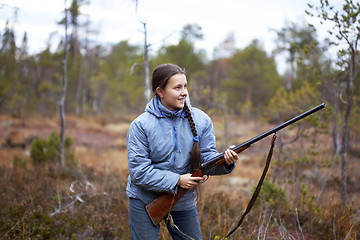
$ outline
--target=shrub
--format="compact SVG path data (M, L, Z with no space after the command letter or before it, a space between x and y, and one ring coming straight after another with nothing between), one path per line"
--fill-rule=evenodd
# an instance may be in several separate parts
M48 173L44 168L34 169L10 168L0 166L0 239L124 239L130 239L130 232L128 222L128 211L127 198L125 190L124 177L115 171L110 171L105 175L99 172L95 172L88 168L72 169L80 174L61 179L57 176ZM70 189L71 183L76 183L74 189ZM77 200L79 196L83 201ZM109 179L104 182L105 177ZM90 182L92 187L88 187Z
M59 162L60 158L60 137L54 133L51 133L47 140L40 138L33 140L31 147L30 155L32 159L35 166L38 166L47 163L52 163ZM73 141L71 137L65 137L65 144L64 148L65 154L65 158L73 163L75 160L75 155L72 146Z
M16 154L13 157L13 162L12 160L13 167L18 168L22 168L26 169L27 165L27 161L26 159L21 157Z
M256 202L257 204L266 205L271 208L278 208L281 206L286 206L287 199L285 191L278 187L274 184L270 183L266 178L262 186L259 196Z

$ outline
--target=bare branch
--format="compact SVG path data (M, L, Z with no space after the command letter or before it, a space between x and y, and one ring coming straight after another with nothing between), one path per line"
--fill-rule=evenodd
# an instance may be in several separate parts
M357 223L359 221L360 217L358 217L356 221L355 220L351 227L349 231L344 239L345 240L348 238L351 233L353 228Z
M340 96L339 96L342 103L346 105L349 103L347 101L343 99L343 90L341 90Z
M298 212L297 208L295 209L297 220L298 226L302 236L302 239L305 240L301 225L299 219Z
M135 66L136 68L138 65L142 65L145 63L134 63L131 67L130 71L130 75L133 75L134 73Z

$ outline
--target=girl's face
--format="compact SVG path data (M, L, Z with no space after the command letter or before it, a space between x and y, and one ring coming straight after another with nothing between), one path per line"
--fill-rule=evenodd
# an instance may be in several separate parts
M161 89L159 86L156 91L160 98L162 103L165 107L171 111L185 107L184 106L185 100L188 94L187 85L187 80L185 75L183 74L176 74L169 78L168 82L165 88L166 89Z

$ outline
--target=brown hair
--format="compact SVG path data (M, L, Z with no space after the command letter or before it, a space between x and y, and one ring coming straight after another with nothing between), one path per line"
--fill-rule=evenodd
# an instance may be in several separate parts
M184 108L183 109L188 119L194 139L194 142L191 153L191 163L190 161L191 167L191 173L197 169L200 166L201 162L201 154L200 150L199 141L196 128L195 123L193 119L189 108L185 102Z
M186 75L185 70L174 64L169 63L165 63L158 66L154 69L152 76L152 88L153 92L157 95L155 90L159 87L165 89L169 79L174 75L178 74L182 74ZM201 162L201 156L199 144L199 139L198 139L196 127L189 108L185 102L184 108L183 109L188 119L192 133L194 138L194 142L191 153L190 166L191 164L191 173L195 170L200 166Z

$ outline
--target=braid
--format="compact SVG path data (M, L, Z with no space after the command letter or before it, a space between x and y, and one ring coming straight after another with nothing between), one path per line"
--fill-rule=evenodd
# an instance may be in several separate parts
M201 155L199 143L198 141L194 141L193 147L192 148L190 161L191 167L191 172L192 172L198 168L200 166L201 162ZM193 119L189 108L185 102L183 109L188 119L192 133L194 137L197 137L197 133L195 123Z
M184 107L185 108L183 108L186 115L188 119L193 136L196 137L197 135L197 131L195 125L195 123L193 119L189 108L186 103L185 101Z

